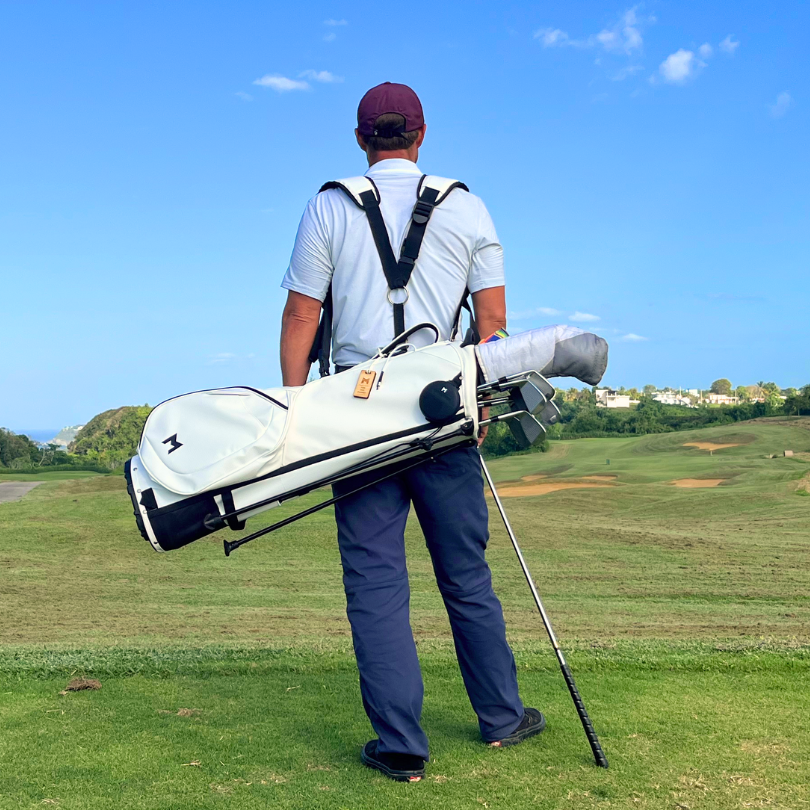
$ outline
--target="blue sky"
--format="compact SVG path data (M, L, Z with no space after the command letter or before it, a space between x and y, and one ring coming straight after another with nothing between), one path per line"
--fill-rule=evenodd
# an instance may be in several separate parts
M355 2L4 3L0 18L2 125L0 129L0 425L20 429L80 423L107 408L158 401L187 390L235 384L267 387L278 383L278 327L284 296L279 287L303 206L325 180L364 172L352 132L357 102L366 88L385 80L409 83L422 97L429 131L419 164L425 172L460 178L487 202L505 248L511 332L559 321L592 328L612 342L606 384L705 387L722 375L737 385L771 378L783 386L810 383L808 87L810 4L545 2L411 2L398 13Z

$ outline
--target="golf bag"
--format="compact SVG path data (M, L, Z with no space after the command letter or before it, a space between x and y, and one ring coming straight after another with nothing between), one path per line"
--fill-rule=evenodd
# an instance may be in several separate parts
M475 346L444 340L415 350L406 340L419 329L438 331L432 324L421 324L402 334L369 361L338 375L325 377L302 386L261 390L243 386L182 394L157 406L146 420L137 454L126 465L127 484L140 533L158 551L173 550L227 526L241 530L248 518L315 489L358 474L411 459L426 460L459 445L476 443L481 406L504 405L506 410L486 421L507 420L521 446L531 445L558 416L551 385L541 376L571 376L595 384L604 374L608 346L602 338L570 327L547 327Z

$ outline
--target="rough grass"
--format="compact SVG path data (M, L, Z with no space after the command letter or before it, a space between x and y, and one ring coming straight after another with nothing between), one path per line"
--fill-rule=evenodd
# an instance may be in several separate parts
M408 533L413 619L426 681L425 723L435 756L425 784L398 786L361 768L356 755L371 732L361 708L346 621L331 516L325 512L245 547L226 560L216 537L167 555L156 555L137 534L121 478L106 475L47 482L16 503L0 505L0 807L130 808L281 807L621 807L680 808L801 807L810 803L807 766L810 656L810 499L799 497L810 470L807 458L764 458L785 449L810 452L810 433L801 422L755 422L732 428L745 443L711 454L681 445L695 437L718 442L732 434L728 426L641 438L555 442L550 452L503 459L490 464L499 482L539 473L561 480L601 474L617 475L613 486L510 499L507 508L612 764L606 773L590 766L589 751L507 539L494 517L489 555L516 652L524 698L548 713L549 729L536 742L498 752L481 747L453 657L449 629L416 525ZM677 489L667 482L684 477L730 478L718 489ZM99 678L101 690L58 694L76 676Z

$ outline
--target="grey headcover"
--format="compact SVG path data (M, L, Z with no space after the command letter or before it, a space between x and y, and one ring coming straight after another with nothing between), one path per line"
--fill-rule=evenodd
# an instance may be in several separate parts
M571 326L557 325L527 331L490 343L480 344L474 348L486 382L531 371L537 371L545 377L573 377L589 385L597 385L601 380L607 367L608 343L601 337Z

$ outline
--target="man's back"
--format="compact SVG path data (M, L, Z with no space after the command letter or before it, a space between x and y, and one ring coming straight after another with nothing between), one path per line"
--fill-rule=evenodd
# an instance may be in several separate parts
M342 190L330 189L311 199L301 222L289 268L282 287L323 301L331 282L334 308L333 342L335 363L345 367L363 361L394 337L392 308L388 300L388 288L366 215ZM490 217L481 199L457 188L433 211L408 288L408 300L404 310L406 327L425 321L437 324L444 339L450 337L459 305L467 289L471 292L504 285L502 251ZM391 158L374 164L367 173L380 193L380 208L394 253L398 256L411 220L422 173L413 161ZM415 335L415 343L428 337Z

